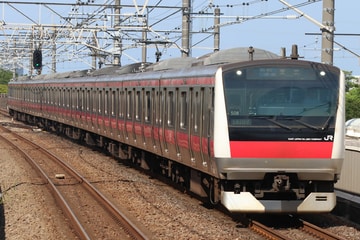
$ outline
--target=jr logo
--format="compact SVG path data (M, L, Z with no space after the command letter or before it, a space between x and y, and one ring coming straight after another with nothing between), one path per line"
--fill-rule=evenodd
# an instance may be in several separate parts
M328 135L322 139L326 140L324 141L333 141L333 135Z

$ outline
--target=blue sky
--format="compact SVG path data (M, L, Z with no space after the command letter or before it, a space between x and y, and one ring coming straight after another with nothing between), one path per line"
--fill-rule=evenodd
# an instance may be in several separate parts
M304 17L299 17L299 13L289 10L276 13L264 18L249 20L239 24L232 24L221 28L221 35L220 46L222 50L235 47L246 47L251 46L268 50L279 55L281 47L285 47L289 55L292 44L298 44L299 53L304 59L314 61L321 62L321 35L306 35L306 33L320 33L319 27ZM236 16L256 16L271 13L286 7L280 1L276 0L194 0L193 5L194 12L203 11L212 14L215 9L209 7L210 3L220 8L224 17L220 20L222 24L229 21L234 21ZM360 0L335 0L335 34L360 34L360 20L358 16L360 5ZM354 75L360 75L360 61L358 57L350 53L339 46L334 45L334 65L346 71L352 71ZM60 18L45 8L41 8L39 14L39 7L26 5L22 6L14 5L30 17L43 23L60 23ZM192 39L192 44L199 43L192 49L192 56L197 57L209 53L213 44L212 38L205 39L207 34L195 34ZM0 18L9 22L31 23L28 19L6 4L1 4L1 11ZM335 36L335 40L357 54L360 55L360 36ZM153 26L154 30L171 30L181 27L181 15L174 15L160 23ZM320 22L322 18L322 0L298 9ZM123 65L141 60L141 49L133 49L125 52L121 59ZM193 19L193 30L197 31L213 26L213 20L204 16ZM162 59L182 56L180 52L173 44L172 48L164 48L158 45L158 49L162 52ZM70 62L57 65L58 72L69 70L85 69L89 67L79 63ZM162 5L181 6L182 0L149 0L149 5L154 5L160 1ZM150 22L154 23L166 16L170 10L152 11ZM148 61L155 61L155 46L150 46L148 53ZM70 11L69 7L53 7L65 17ZM310 0L287 0L288 3L293 5L314 1ZM51 2L74 3L77 0L68 0L46 1L39 2ZM281 19L287 15L297 16L297 19ZM133 4L133 0L122 0L121 4ZM95 3L101 4L110 0L95 0ZM131 9L123 9L123 12L134 12L136 8ZM140 7L146 0L137 0ZM175 43L181 46L180 40Z

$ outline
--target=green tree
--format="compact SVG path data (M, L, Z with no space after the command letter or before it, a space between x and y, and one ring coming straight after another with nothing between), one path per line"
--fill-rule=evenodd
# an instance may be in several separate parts
M8 89L7 87L8 83L13 76L13 73L10 71L2 69L0 69L0 93L7 93L7 89Z
M346 83L346 93L345 97L346 101L346 110L345 108L346 120L348 120L354 118L360 118L360 88L358 84L353 82L352 80L356 78L352 75L352 72L344 71L345 75Z
M360 118L360 89L359 87L355 87L350 90L350 91L346 93L346 116L346 120L348 120L354 118Z

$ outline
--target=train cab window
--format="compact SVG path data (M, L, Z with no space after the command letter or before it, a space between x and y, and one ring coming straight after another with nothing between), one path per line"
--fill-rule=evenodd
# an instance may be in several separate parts
M180 99L179 104L180 102L180 107L179 111L180 115L179 127L182 129L186 129L187 127L187 120L188 112L187 114L188 105L187 92L183 91L180 95Z
M137 121L141 121L142 106L141 101L141 91L136 91L135 106L135 118Z
M175 96L173 91L169 91L168 93L166 105L167 105L167 124L170 128L171 127L174 125L175 113Z

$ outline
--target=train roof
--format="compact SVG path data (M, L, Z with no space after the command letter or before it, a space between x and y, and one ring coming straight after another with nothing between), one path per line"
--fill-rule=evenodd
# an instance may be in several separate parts
M207 54L202 56L198 58L188 57L174 58L161 61L153 64L146 68L146 71L157 71L175 69L186 68L190 68L196 66L201 66L216 65L247 61L250 61L249 47L238 47L219 51L212 53ZM277 59L281 58L279 56L269 51L257 48L251 48L252 52L253 50L252 59L254 60Z
M233 48L210 53L197 58L191 57L183 57L167 59L156 63L136 63L124 66L114 66L102 68L94 71L88 70L84 70L41 75L39 75L32 77L27 76L19 77L15 80L21 81L32 80L38 80L65 79L70 79L88 76L94 77L108 75L120 75L143 72L154 72L170 70L183 69L189 70L200 66L214 66L238 62L249 61L250 57L249 49L253 50L253 53L251 57L253 60L274 59L279 59L280 57L272 52L257 48L240 47L238 48Z
M248 61L252 59L253 60L277 59L281 58L277 55L269 51L257 48L253 48L241 47L239 48L233 48L220 51L205 55L199 58L199 59L202 63L202 65L207 65L224 64L231 63ZM251 48L252 52L253 50L252 56L253 57L251 57L249 52Z

